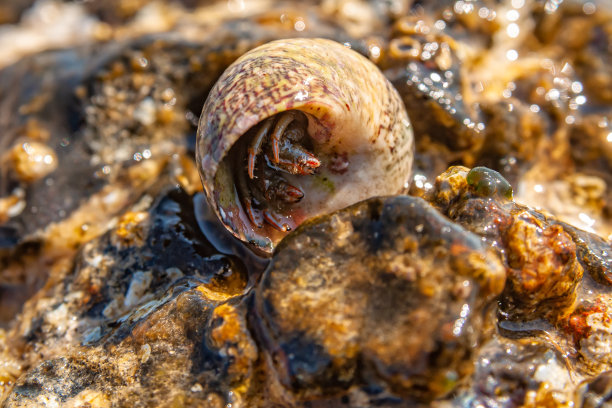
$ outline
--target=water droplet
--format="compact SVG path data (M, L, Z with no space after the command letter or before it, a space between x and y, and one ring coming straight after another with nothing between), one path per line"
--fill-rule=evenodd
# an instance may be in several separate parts
M509 37L512 38L516 38L518 37L520 33L520 29L517 23L512 23L508 25L506 31Z
M519 19L520 15L520 13L516 10L510 10L506 13L506 17L508 21L516 21Z

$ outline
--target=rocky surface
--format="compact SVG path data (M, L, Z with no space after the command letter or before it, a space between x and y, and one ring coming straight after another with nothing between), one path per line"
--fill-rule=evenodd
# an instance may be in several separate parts
M426 402L445 395L470 371L473 348L479 343L488 323L482 319L491 300L500 293L504 285L505 273L499 261L476 236L444 218L422 199L401 196L387 199L373 199L353 206L339 213L300 227L297 232L283 241L257 288L255 296L255 325L282 383L303 399L321 395L338 395L351 386L361 386L361 393L371 394L374 401L391 393Z
M612 249L610 243L610 95L610 13L603 2L383 2L341 1L238 8L240 2L175 1L167 3L118 1L84 5L82 12L99 23L96 41L30 56L0 70L0 405L4 407L484 407L605 407L611 405L612 337ZM205 205L193 155L196 122L206 94L224 68L246 50L271 39L298 35L327 37L346 42L378 64L400 92L415 126L417 138L416 170L409 196L376 198L305 223L282 242L270 261L258 258L224 234ZM20 30L40 10L21 0L0 8L0 20ZM68 2L55 2L52 7L82 7Z

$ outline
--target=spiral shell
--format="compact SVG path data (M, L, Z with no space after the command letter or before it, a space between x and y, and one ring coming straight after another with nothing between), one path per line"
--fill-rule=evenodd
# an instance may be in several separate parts
M289 39L271 42L254 49L241 57L226 70L211 91L204 105L198 128L197 155L201 179L209 202L223 223L236 237L250 244L260 252L271 254L275 244L287 233L269 225L254 225L247 215L236 182L236 175L246 171L247 160L230 153L234 145L261 122L281 112L296 110L306 114L310 150L322 163L308 175L282 174L284 179L304 192L303 198L297 203L277 209L289 231L309 217L336 210L370 197L400 193L407 185L411 171L414 145L412 127L399 95L374 64L344 45L325 39ZM258 166L264 166L265 159L259 159Z

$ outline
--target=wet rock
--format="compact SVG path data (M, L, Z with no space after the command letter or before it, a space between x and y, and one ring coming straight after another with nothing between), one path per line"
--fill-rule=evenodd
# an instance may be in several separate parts
M281 383L299 399L338 395L351 386L379 389L378 393L389 393L424 401L443 396L471 371L470 357L479 343L484 325L482 314L491 299L501 291L504 281L503 268L477 236L448 221L421 199L409 197L394 197L369 200L303 225L280 244L256 292L255 299L258 332Z
M574 147L572 150L572 157L577 164L582 168L591 170L592 172L602 174L609 173L612 168L612 149L608 144L607 137L611 130L611 125L605 115L592 114L584 116L582 121L571 128L569 137Z
M566 223L560 223L565 231L571 236L577 247L579 257L585 269L595 281L608 286L612 286L612 246L609 242L594 234L583 231Z
M546 123L542 117L531 111L529 107L517 100L511 99L493 103L486 101L481 102L480 107L485 125L483 145L477 152L478 157L477 162L481 165L501 171L512 182L518 180L520 174L536 158L542 143L541 139L546 133Z
M0 71L0 92L3 96L0 109L15 113L1 118L4 133L1 144L2 150L9 159L9 165L2 168L2 182L0 186L0 196L20 195L20 209L4 215L4 227L14 229L22 239L49 224L65 218L80 205L84 198L99 191L104 182L96 177L77 177L77 175L94 174L95 170L88 161L86 148L73 133L74 128L81 118L75 112L74 90L84 73L84 58L91 52L87 50L68 50L38 55L25 59L15 65ZM39 150L46 150L57 170L42 174L35 171L36 161L25 162L19 159L19 148L26 154L33 146L40 146ZM40 161L44 163L44 154ZM39 177L31 177L38 173Z
M92 223L102 212L77 211L88 199L94 208L111 190L102 191L106 181L94 176L96 169L89 163L86 148L73 130L80 118L75 111L74 98L72 92L83 75L84 67L83 60L91 51L75 49L37 55L23 60L15 65L0 71L0 110L5 113L0 118L3 135L0 145L0 157L3 163L0 169L0 267L0 290L7 295L0 297L0 322L2 326L18 312L24 299L33 295L44 283L49 270L66 256L74 254L75 247L93 237L98 230ZM79 233L62 234L51 226L66 221L69 230L77 231L84 225ZM113 196L119 205L125 205L126 193ZM108 202L108 210L112 209L112 202ZM87 213L85 217L77 215Z
M470 183L470 177L477 168L469 172L464 168L451 168L437 179L436 188L430 197L446 214L470 230L484 237L503 257L507 270L508 280L501 302L501 311L511 320L526 320L544 317L554 322L557 317L564 314L573 305L576 295L576 288L582 276L583 269L576 255L576 245L569 234L559 224L548 222L541 214L516 204L503 195L493 194L484 197L477 183Z
M612 185L612 143L608 142L608 137L612 132L612 120L608 119L610 113L606 114L595 114L585 115L580 122L571 127L569 131L569 140L572 146L571 155L578 169L583 175L582 180L586 179L590 181L583 187L579 186L574 191L576 197L581 204L593 211L612 214L612 191L608 186Z
M155 200L145 199L123 215L114 229L85 245L77 256L71 273L64 277L50 276L55 283L47 282L48 289L39 294L38 299L24 311L20 323L10 333L11 354L23 353L20 358L32 365L41 358L50 359L76 348L85 355L89 352L79 346L95 347L105 338L118 342L128 335L133 327L124 322L139 322L146 318L152 308L165 304L177 284L193 276L206 301L219 302L242 295L247 289L248 281L244 264L236 258L220 255L204 237L197 226L191 197L182 190L162 184Z
M612 404L612 372L607 371L591 380L586 382L580 386L578 393L580 402L577 406L581 408L609 408Z
M116 170L117 165L126 165L151 158L168 156L179 146L185 143L186 136L195 132L194 119L199 115L198 106L205 98L206 93L227 64L244 51L240 49L234 53L229 48L226 53L214 60L215 55L202 44L189 42L169 36L143 37L115 50L111 49L94 63L94 68L89 71L76 92L79 98L79 108L84 119L83 137L92 153L92 161L108 166L111 172Z
M609 297L612 292L607 276L610 269L610 244L599 237L548 217L532 209L520 205L499 194L492 194L484 198L477 184L468 182L473 171L460 167L453 167L436 179L436 185L428 199L444 213L461 225L479 235L497 251L504 263L507 275L506 285L500 298L498 327L504 335L512 337L536 336L545 332L552 334L563 350L574 358L580 370L591 373L609 369L610 363L606 356L612 345L610 334L610 310Z
M87 137L95 129L108 127L101 120L97 123L87 119L87 106L83 111L79 103L83 85L89 83L87 68L93 58L92 53L99 50L101 58L112 58L111 47L87 47L80 49L52 52L30 57L0 72L0 88L3 95L1 110L15 115L3 115L1 120L5 132L1 143L5 150L0 187L0 212L2 246L0 250L1 286L12 285L18 298L29 297L42 286L51 270L64 268L81 245L105 232L113 217L138 200L155 182L174 154L185 153L184 142L164 145L164 156L145 153L159 150L141 147L137 157L133 151L127 161L122 154L126 149L115 149L113 160L96 153L95 145ZM16 312L8 296L0 301L8 316ZM111 132L106 132L108 145L116 148ZM164 128L155 135L171 133L174 129ZM130 135L134 132L126 127L122 134ZM98 100L92 95L90 100Z
M411 121L415 132L419 136L416 140L415 172L424 174L429 177L434 177L448 167L448 163L468 159L469 152L476 150L482 144L483 136L480 132L482 125L479 121L479 114L470 99L469 84L465 78L462 66L463 61L458 50L456 41L442 30L435 27L433 19L420 16L406 16L396 21L389 41L382 50L379 65L384 68L384 72L401 96L410 118L419 118Z
M612 332L612 302L609 295L599 295L589 298L581 298L572 313L558 326L568 334L576 347L575 355L579 357L584 365L584 369L595 373L608 370L612 367L612 346L610 339Z
M131 20L144 8L155 2L148 0L138 0L132 1L110 0L103 2L87 2L85 5L89 12L97 16L100 20L113 25L119 25L127 23ZM169 4L174 3L174 6L182 6L191 9L199 5L203 5L214 2L210 0L170 0Z
M11 2L0 5L0 24L13 24L18 22L22 15L24 11L28 8L33 4L34 0L16 0Z
M475 361L475 371L473 375L473 385L468 391L458 392L459 396L453 400L452 406L468 408L484 407L491 408L506 408L522 406L531 407L551 407L562 406L571 402L571 394L566 393L566 388L572 386L573 378L566 359L555 347L545 341L532 339L512 340L501 337L495 337L481 347Z
M588 97L597 103L608 103L612 102L611 84L610 57L609 47L612 42L611 19L612 11L606 2L596 2L585 8L582 3L573 1L553 6L540 4L533 9L536 25L533 32L539 41L547 45L561 45L566 53L566 58L570 60L583 81Z
M541 315L554 321L556 315L561 314L571 306L575 300L576 286L582 276L583 270L576 257L576 247L570 236L558 225L548 225L527 212L523 212L515 215L511 225L503 233L503 238L507 254L507 260L510 271L509 277L511 283L507 288L508 294L505 298L504 311L512 316L515 312L531 318Z
M231 301L232 296L216 290L198 278L185 278L176 282L161 296L142 305L115 322L113 331L90 347L72 347L67 354L47 360L31 370L17 382L3 407L47 407L51 405L105 407L114 406L157 406L161 407L190 406L224 407L231 403L240 407L245 394L249 391L254 363L257 357L257 349L246 329L245 307Z

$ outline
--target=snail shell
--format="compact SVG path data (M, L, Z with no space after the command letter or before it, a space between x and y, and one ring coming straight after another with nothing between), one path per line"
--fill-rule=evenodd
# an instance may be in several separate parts
M243 55L224 72L209 94L200 117L197 140L197 157L201 178L209 203L228 230L240 239L250 244L260 253L269 254L280 239L307 218L336 210L370 197L401 193L410 179L414 145L412 128L402 102L397 92L373 63L347 47L327 39L287 39L267 43ZM247 215L243 190L237 181L257 182L263 174L247 176L247 158L243 156L247 148L243 146L239 153L232 153L245 138L250 138L263 120L286 111L300 111L306 125L308 140L305 144L321 165L310 168L307 175L278 170L284 180L304 193L298 202L280 206L275 203L270 212L282 220L282 228L266 223L261 224ZM257 156L257 168L269 167L277 170L272 153ZM259 199L260 209L266 205Z

